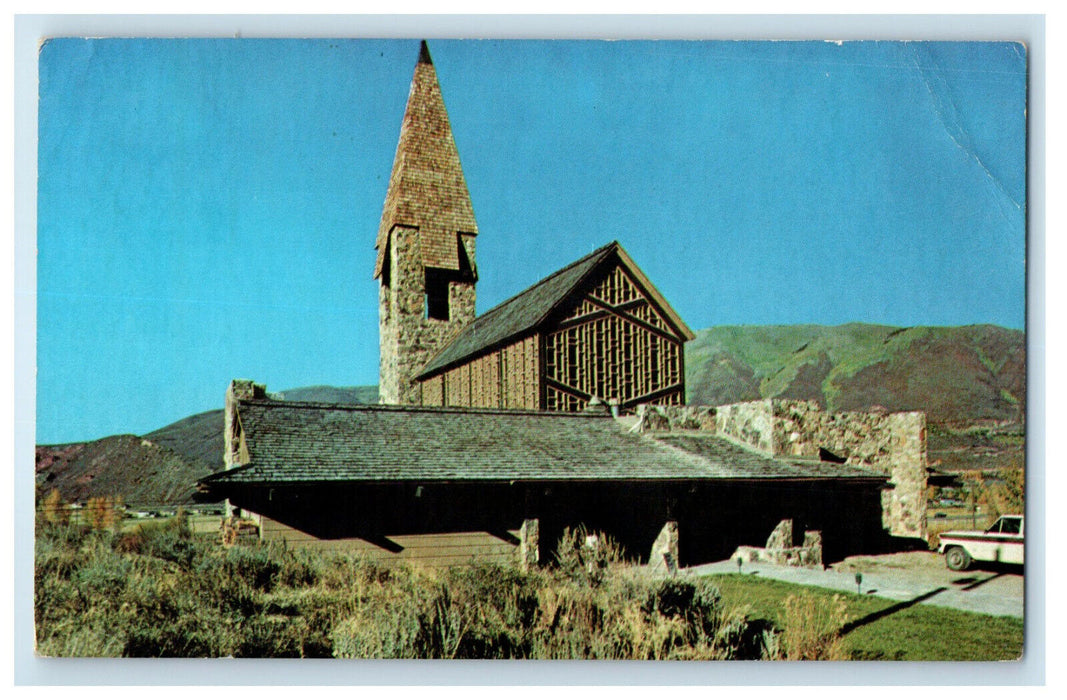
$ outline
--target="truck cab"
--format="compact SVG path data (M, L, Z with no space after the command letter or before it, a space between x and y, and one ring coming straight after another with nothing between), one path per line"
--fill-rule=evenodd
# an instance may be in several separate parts
M948 568L957 571L966 569L975 561L997 562L1022 565L1024 561L1025 520L1023 515L1003 515L985 531L951 531L940 535L939 553L944 554Z

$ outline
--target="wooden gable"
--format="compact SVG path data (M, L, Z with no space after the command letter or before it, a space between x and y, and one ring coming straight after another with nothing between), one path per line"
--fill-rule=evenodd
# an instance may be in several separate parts
M543 328L544 350L544 409L573 411L583 409L592 397L616 403L623 409L642 403L682 404L685 399L683 345L693 334L663 300L661 296L620 248L620 255L609 261L578 289L556 317Z

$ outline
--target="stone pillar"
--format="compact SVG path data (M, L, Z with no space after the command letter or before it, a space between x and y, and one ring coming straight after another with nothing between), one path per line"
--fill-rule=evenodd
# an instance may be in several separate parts
M772 563L783 565L789 565L793 547L793 523L791 519L786 519L779 522L770 535L766 542L764 550L767 557Z
M823 568L822 548L822 538L821 531L805 531L804 540L801 550L801 565L806 567L817 568Z
M889 493L884 514L884 524L892 535L902 537L926 538L926 493L927 481L926 426L925 414L920 412L894 413L888 417L891 436L891 451L889 460L890 480L893 487Z
M784 519L776 526L770 535L766 543L765 548L769 550L774 549L785 549L793 547L793 523L791 519Z
M649 558L649 565L652 572L675 574L678 569L679 558L678 553L678 523L674 521L668 521L664 525L652 546Z
M538 566L539 560L539 520L535 518L524 520L520 529L519 561L520 567L523 571L528 571Z

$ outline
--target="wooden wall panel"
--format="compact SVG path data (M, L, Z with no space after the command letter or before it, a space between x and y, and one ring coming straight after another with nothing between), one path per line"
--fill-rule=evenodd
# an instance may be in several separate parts
M428 380L422 383L422 405L427 406L439 406L443 405L444 398L443 389L444 377L439 375Z
M506 564L518 562L518 545L505 541L486 532L464 532L387 536L401 550L394 552L360 538L321 539L263 516L261 526L261 535L264 540L283 541L290 545L348 552L383 562L409 563L418 566L435 567L468 564L474 561ZM517 540L520 534L519 529L507 531Z
M616 399L624 408L641 402L679 404L685 400L682 372L682 338L677 337L659 312L644 295L621 266L615 268L588 293L545 339L546 408L550 410L581 411L593 395L604 400Z
M535 410L540 409L539 336L534 334L510 345L480 357L423 382L423 405L486 408L505 408Z

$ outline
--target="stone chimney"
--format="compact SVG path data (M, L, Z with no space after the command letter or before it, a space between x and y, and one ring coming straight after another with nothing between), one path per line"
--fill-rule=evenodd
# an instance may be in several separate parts
M225 397L224 422L224 469L230 469L248 462L249 457L243 434L238 407L242 400L261 399L266 397L265 385L259 385L250 380L234 379L228 386Z

